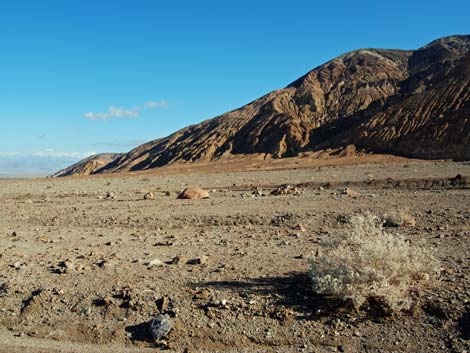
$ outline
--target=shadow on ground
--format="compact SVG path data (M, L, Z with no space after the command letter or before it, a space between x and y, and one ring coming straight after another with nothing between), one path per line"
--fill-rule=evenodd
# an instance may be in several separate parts
M193 287L206 287L221 290L227 290L237 293L241 296L261 296L277 306L281 306L295 310L298 319L313 320L323 317L338 316L351 312L351 306L344 302L323 296L317 295L312 291L312 285L308 273L293 272L285 276L279 277L264 277L248 279L241 281L218 281L194 283Z
M148 338L150 337L149 333L148 322L143 322L145 323L135 324L137 325L128 326L125 328L126 332L130 333L131 334L131 338L133 341L148 342L153 342Z
M458 327L461 337L465 340L470 340L470 306L468 306L465 311L459 319L457 325L458 323Z

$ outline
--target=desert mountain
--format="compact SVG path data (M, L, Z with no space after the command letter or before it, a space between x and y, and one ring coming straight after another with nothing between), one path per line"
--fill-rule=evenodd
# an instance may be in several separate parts
M70 176L75 175L73 176L89 175L93 173L107 165L113 161L117 158L121 156L121 154L115 153L103 153L91 156L76 163L64 169L59 171L53 175L53 177Z
M132 171L149 169L177 162L208 161L230 158L235 155L261 154L261 156L278 158L294 156L304 152L326 150L340 150L352 145L357 149L372 153L385 153L424 159L445 158L460 160L470 160L470 35L441 38L417 50L363 49L347 53L316 68L284 88L270 93L240 108L204 122L184 128L167 137L149 142L119 156L92 173Z

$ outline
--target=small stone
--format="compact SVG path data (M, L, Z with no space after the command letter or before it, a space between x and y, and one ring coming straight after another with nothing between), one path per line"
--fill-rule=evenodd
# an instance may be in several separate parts
M455 270L451 268L446 268L442 271L445 272L447 274L451 275L455 274Z
M176 256L171 260L167 262L167 263L171 265L175 265L179 264L180 260L181 262L181 258L180 256Z
M201 300L205 300L209 299L209 298L211 294L210 290L206 289L202 289L195 293L193 298L196 299Z
M357 192L349 188L345 188L342 192L343 195L346 195L352 198L356 198L360 196L360 193Z
M151 192L149 192L144 195L144 200L154 200L155 197L153 193Z
M163 296L163 297L157 300L157 306L160 312L164 312L167 311L168 308L170 303L170 298L167 296Z
M168 335L172 328L172 324L168 315L164 314L160 314L150 321L149 328L150 334L153 340L159 340L166 337Z
M207 263L208 258L206 257L208 256L202 256L202 257L191 259L187 261L187 264L192 265L199 265Z
M108 269L114 267L114 262L103 259L101 259L95 264L99 267L104 269Z
M108 307L112 305L113 303L113 302L112 298L108 297L106 297L102 299L102 302L104 306Z
M271 192L271 195L300 195L302 192L302 190L297 187L289 185L290 184L284 184L282 185Z
M156 258L152 260L147 262L146 264L148 268L156 267L160 267L164 265L164 263L160 260L157 258Z

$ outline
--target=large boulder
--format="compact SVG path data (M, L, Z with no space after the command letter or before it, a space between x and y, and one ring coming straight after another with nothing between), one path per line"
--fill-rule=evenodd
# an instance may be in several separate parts
M185 189L178 195L177 199L204 199L209 198L209 193L205 190L202 189L198 187L189 187Z

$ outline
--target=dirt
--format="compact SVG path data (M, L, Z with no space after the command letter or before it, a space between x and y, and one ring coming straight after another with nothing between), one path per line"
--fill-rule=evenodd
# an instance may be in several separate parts
M172 352L461 352L469 351L470 227L470 163L422 162L398 160L393 163L326 166L280 170L235 172L218 169L216 174L201 168L190 174L169 173L30 180L0 180L0 265L0 352L153 352L163 349ZM368 210L379 216L406 208L416 220L415 226L390 228L390 232L403 234L411 243L434 248L442 264L440 280L416 295L412 310L388 316L373 310L355 312L343 303L311 293L308 271L308 256L319 248L322 241L341 229L345 217ZM152 343L147 323L160 313L168 314L174 327L165 340ZM210 199L178 200L176 195L187 186L198 186L210 191ZM284 184L300 192L270 194ZM343 191L347 188L355 192L354 198ZM143 197L152 192L154 199Z

